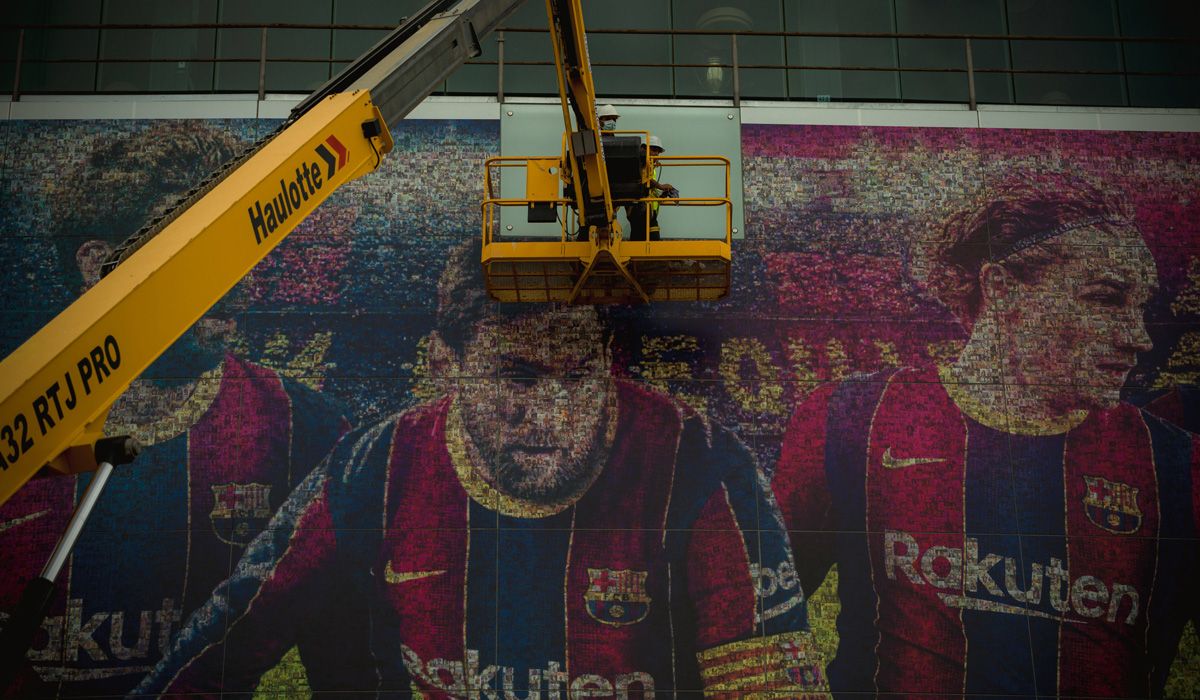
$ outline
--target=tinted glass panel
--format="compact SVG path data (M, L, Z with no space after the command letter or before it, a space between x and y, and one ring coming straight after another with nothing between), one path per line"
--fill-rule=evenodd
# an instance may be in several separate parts
M898 33L923 34L1002 34L1006 32L1003 0L977 0L968 4L952 0L896 0ZM900 39L899 44L900 65L907 68L941 69L948 68L966 69L966 45L962 39ZM923 73L907 72L901 74L902 95L905 100L967 102L969 97L966 73ZM1005 41L976 40L971 42L974 69L1003 69L1008 67L1008 47ZM985 73L975 75L976 96L979 102L1005 103L1013 101L1009 75Z
M1070 36L1117 36L1116 4L1110 0L1059 0L1049 3L1038 0L1008 0L1009 28L1014 35ZM1122 105L1126 103L1123 78L1115 75L1084 75L1051 72L1045 73L1016 75L1014 79L1016 102L1028 104ZM1017 70L1052 71L1120 71L1122 64L1120 44L1115 42L1032 40L1015 40L1011 42L1013 67Z
M521 95L556 95L558 90L553 67L554 59L547 32L510 32L505 33L505 55L504 84L506 94ZM511 15L505 23L507 27L544 30L547 26L546 10L543 3L527 2ZM529 63L540 63L545 65L520 65Z
M0 94L10 94L12 90L19 37L19 30L0 30Z
M95 59L98 52L99 31L90 29L29 29L24 36L23 59L30 62L22 67L21 84L23 90L34 92L91 92L95 89L96 68L94 63L45 63L41 61ZM23 3L15 12L17 22L33 24L94 24L100 21L100 0L50 0L43 3Z
M671 38L667 35L631 33L613 34L592 32L596 30L663 30L671 27L667 0L611 0L602 4L584 3L585 25L589 33L588 39L589 55L594 66L593 75L598 94L615 96L638 95L666 95L671 93L671 70L666 67L604 66L613 63L657 64L663 66L671 62Z
M98 90L106 92L205 92L212 90L215 65L211 61L214 55L216 32L211 29L108 29L101 32L100 51L103 62L99 67ZM192 24L216 22L217 0L198 0L186 3L164 3L151 0L107 0L104 4L104 23L109 24ZM131 62L138 59L174 59L167 63Z
M1172 37L1189 36L1194 39L1200 38L1200 5L1191 0L1119 0L1119 16L1122 35L1133 37ZM1123 45L1127 71L1135 72L1156 73L1195 72L1200 64L1200 43L1159 43L1129 42ZM1131 106L1200 107L1200 79L1196 76L1164 76L1130 75L1127 79Z
M266 90L280 92L305 92L313 90L328 79L332 32L327 29L268 29L266 39L267 47ZM262 43L262 32L258 29L229 29L218 31L217 45L218 57L226 59L239 59L240 62L218 65L216 79L216 91L254 91L258 90L259 60ZM218 21L229 23L270 24L279 22L281 17L286 17L288 23L329 23L332 18L332 0L299 2L292 0L261 0L255 3L221 2ZM286 61L282 59L317 59L321 62Z
M787 53L790 65L807 65L823 69L789 70L789 88L791 97L857 100L894 100L900 97L899 73L885 69L898 66L896 40L889 38L788 38ZM892 0L845 0L835 3L818 0L798 0L786 4L786 29L795 32L895 32ZM886 70L835 70L840 66Z
M675 53L677 62L699 66L676 69L676 93L681 96L731 97L733 86L732 61L732 41L728 35L676 36ZM776 0L758 0L734 3L723 0L705 0L701 2L674 3L674 24L677 29L722 32L747 32L780 31L783 26L782 8ZM738 38L738 65L784 65L784 43L781 37L763 37L743 36ZM785 75L780 69L746 69L739 72L740 88L742 97L786 97Z
M355 59L387 34L390 28L397 26L403 17L410 15L424 4L421 0L335 0L334 5L334 22L338 24L372 26L379 26L379 29L335 29L333 35L333 58L348 61Z
M828 37L764 36L770 32L956 34L1102 38L1098 41L971 39L977 102L994 103L1200 107L1200 4L1192 0L853 0L589 0L583 4L597 91L603 97L732 97L735 48L729 33L735 32L740 95L747 98L965 102L968 98L965 41L956 38ZM335 24L339 29L268 29L266 90L297 93L310 91L359 56L429 0L189 0L169 3L152 0L15 0L6 6L5 19L15 25L51 25L26 29L22 42L21 92L256 92L263 32L255 27L223 29L77 29L72 24L286 23ZM557 95L543 1L522 5L508 21L503 45L504 91L507 95ZM495 35L483 39L481 56L458 69L434 94L495 94L500 88L500 44ZM18 31L0 28L0 92L13 91ZM655 31L697 32L672 37Z

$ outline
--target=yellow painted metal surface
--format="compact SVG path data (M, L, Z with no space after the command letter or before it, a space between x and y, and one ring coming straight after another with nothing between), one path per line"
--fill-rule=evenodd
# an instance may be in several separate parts
M566 132L576 131L587 141L586 152L578 152L572 139L567 138L567 151L571 159L564 159L568 176L575 185L576 210L582 212L596 200L603 201L604 220L610 226L615 223L615 213L610 192L607 186L607 171L604 159L599 126L595 111L595 90L588 51L582 6L580 0L573 0L564 6L565 14L558 14L554 1L546 0L551 42L555 60L556 73ZM571 164L579 164L582 169L583 179L575 171ZM573 105L576 124L572 125L571 105ZM586 188L580 185L586 180Z
M488 294L497 301L511 302L616 303L681 300L699 301L720 299L728 294L730 283L731 206L728 159L717 156L694 157L695 165L724 168L724 197L667 198L651 196L650 184L657 164L666 160L646 156L640 172L642 198L621 188L623 199L614 200L595 108L595 88L589 62L582 7L578 0L561 3L545 0L565 130L561 157L505 157L489 159L485 165L485 197L482 207L482 262ZM707 206L722 210L725 234L721 240L684 240L629 241L615 217L619 208L637 206L646 218L644 230L649 231L649 209L665 206ZM560 228L558 240L522 238L522 231L500 233L499 210L504 207L542 208L553 203ZM494 190L502 169L525 169L525 199L501 198ZM642 143L650 141L648 132L618 132L623 135L640 135Z
M534 242L494 243L485 247L483 253L486 284L490 297L503 302L638 303L645 301L714 301L725 297L729 290L731 269L729 244L718 240L676 240L643 242L618 242L607 250L588 242Z
M528 164L526 178L526 199L532 202L556 202L559 198L559 185L561 176L559 171L561 166L560 159L556 158L534 158L526 160Z
M626 241L618 229L610 235L580 233L579 240L571 240L579 227L573 201L547 196L537 201L554 201L559 210L560 233L557 239L534 239L523 237L521 231L501 231L499 211L502 207L527 207L533 192L544 194L547 158L505 157L488 159L485 163L485 198L482 205L482 262L488 295L501 302L635 303L658 301L716 301L729 294L731 276L732 205L729 188L729 160L720 156L675 156L648 160L646 172L652 172L657 160L678 167L719 168L725 174L724 197L646 197L636 200L646 205L707 207L723 219L724 235L721 239L686 239L687 232L667 232L677 236L655 241ZM499 197L493 188L500 169L517 170L525 168L527 199Z
M0 504L6 500L45 465L64 473L96 469L90 445L103 434L103 423L110 406L132 381L339 186L375 169L393 142L367 91L331 95L282 132L14 352L0 363ZM363 135L362 123L377 119L383 132L370 140Z

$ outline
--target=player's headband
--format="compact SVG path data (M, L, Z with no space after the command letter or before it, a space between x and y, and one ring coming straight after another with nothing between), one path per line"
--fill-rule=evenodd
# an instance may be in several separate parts
M1104 223L1114 226L1129 226L1133 223L1127 220L1104 216L1097 216L1065 223L1051 229L1040 231L1024 237L1018 238L1004 245L994 248L989 255L989 260L994 263L999 262L1033 246L1072 231L1093 226L1097 224Z

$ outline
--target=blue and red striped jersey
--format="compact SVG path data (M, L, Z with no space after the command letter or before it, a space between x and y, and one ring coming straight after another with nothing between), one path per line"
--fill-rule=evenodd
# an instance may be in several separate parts
M156 422L108 429L133 432L146 446L135 462L114 472L60 576L52 607L31 649L23 693L66 696L123 694L131 690L162 656L188 615L206 601L215 586L227 577L232 565L296 486L349 427L334 401L264 368L230 356L198 382L193 394L178 410ZM63 531L90 475L75 477L58 476L32 481L0 509L0 568L7 573L0 585L0 610L15 605L27 580L38 574ZM305 647L319 654L320 645L304 643Z
M1197 574L1198 454L1194 436L1128 404L1093 412L1076 425L1036 430L983 424L970 417L932 371L903 370L819 389L792 416L773 483L793 539L802 584L813 591L836 564L841 611L837 623L839 646L827 672L834 692L955 693L1007 695L1160 696L1185 623L1197 619L1197 604L1188 584Z
M519 500L487 486L467 462L456 401L450 396L348 436L285 506L268 532L252 545L233 576L189 622L174 649L138 692L249 691L303 630L319 626L341 657L337 663L306 664L313 689L419 692L427 697L582 696L654 697L658 693L774 691L793 698L824 686L806 635L805 605L780 517L766 483L746 448L729 432L711 425L660 394L617 381L613 437L596 479L581 496L557 509Z

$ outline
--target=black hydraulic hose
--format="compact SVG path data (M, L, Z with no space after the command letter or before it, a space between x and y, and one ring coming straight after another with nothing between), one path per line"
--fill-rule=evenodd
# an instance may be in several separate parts
M436 15L447 11L462 0L434 0L418 11L405 19L400 25L369 50L316 90L292 109L287 122L294 121L327 96L343 92L359 78L377 64L382 57L386 56L407 40Z

